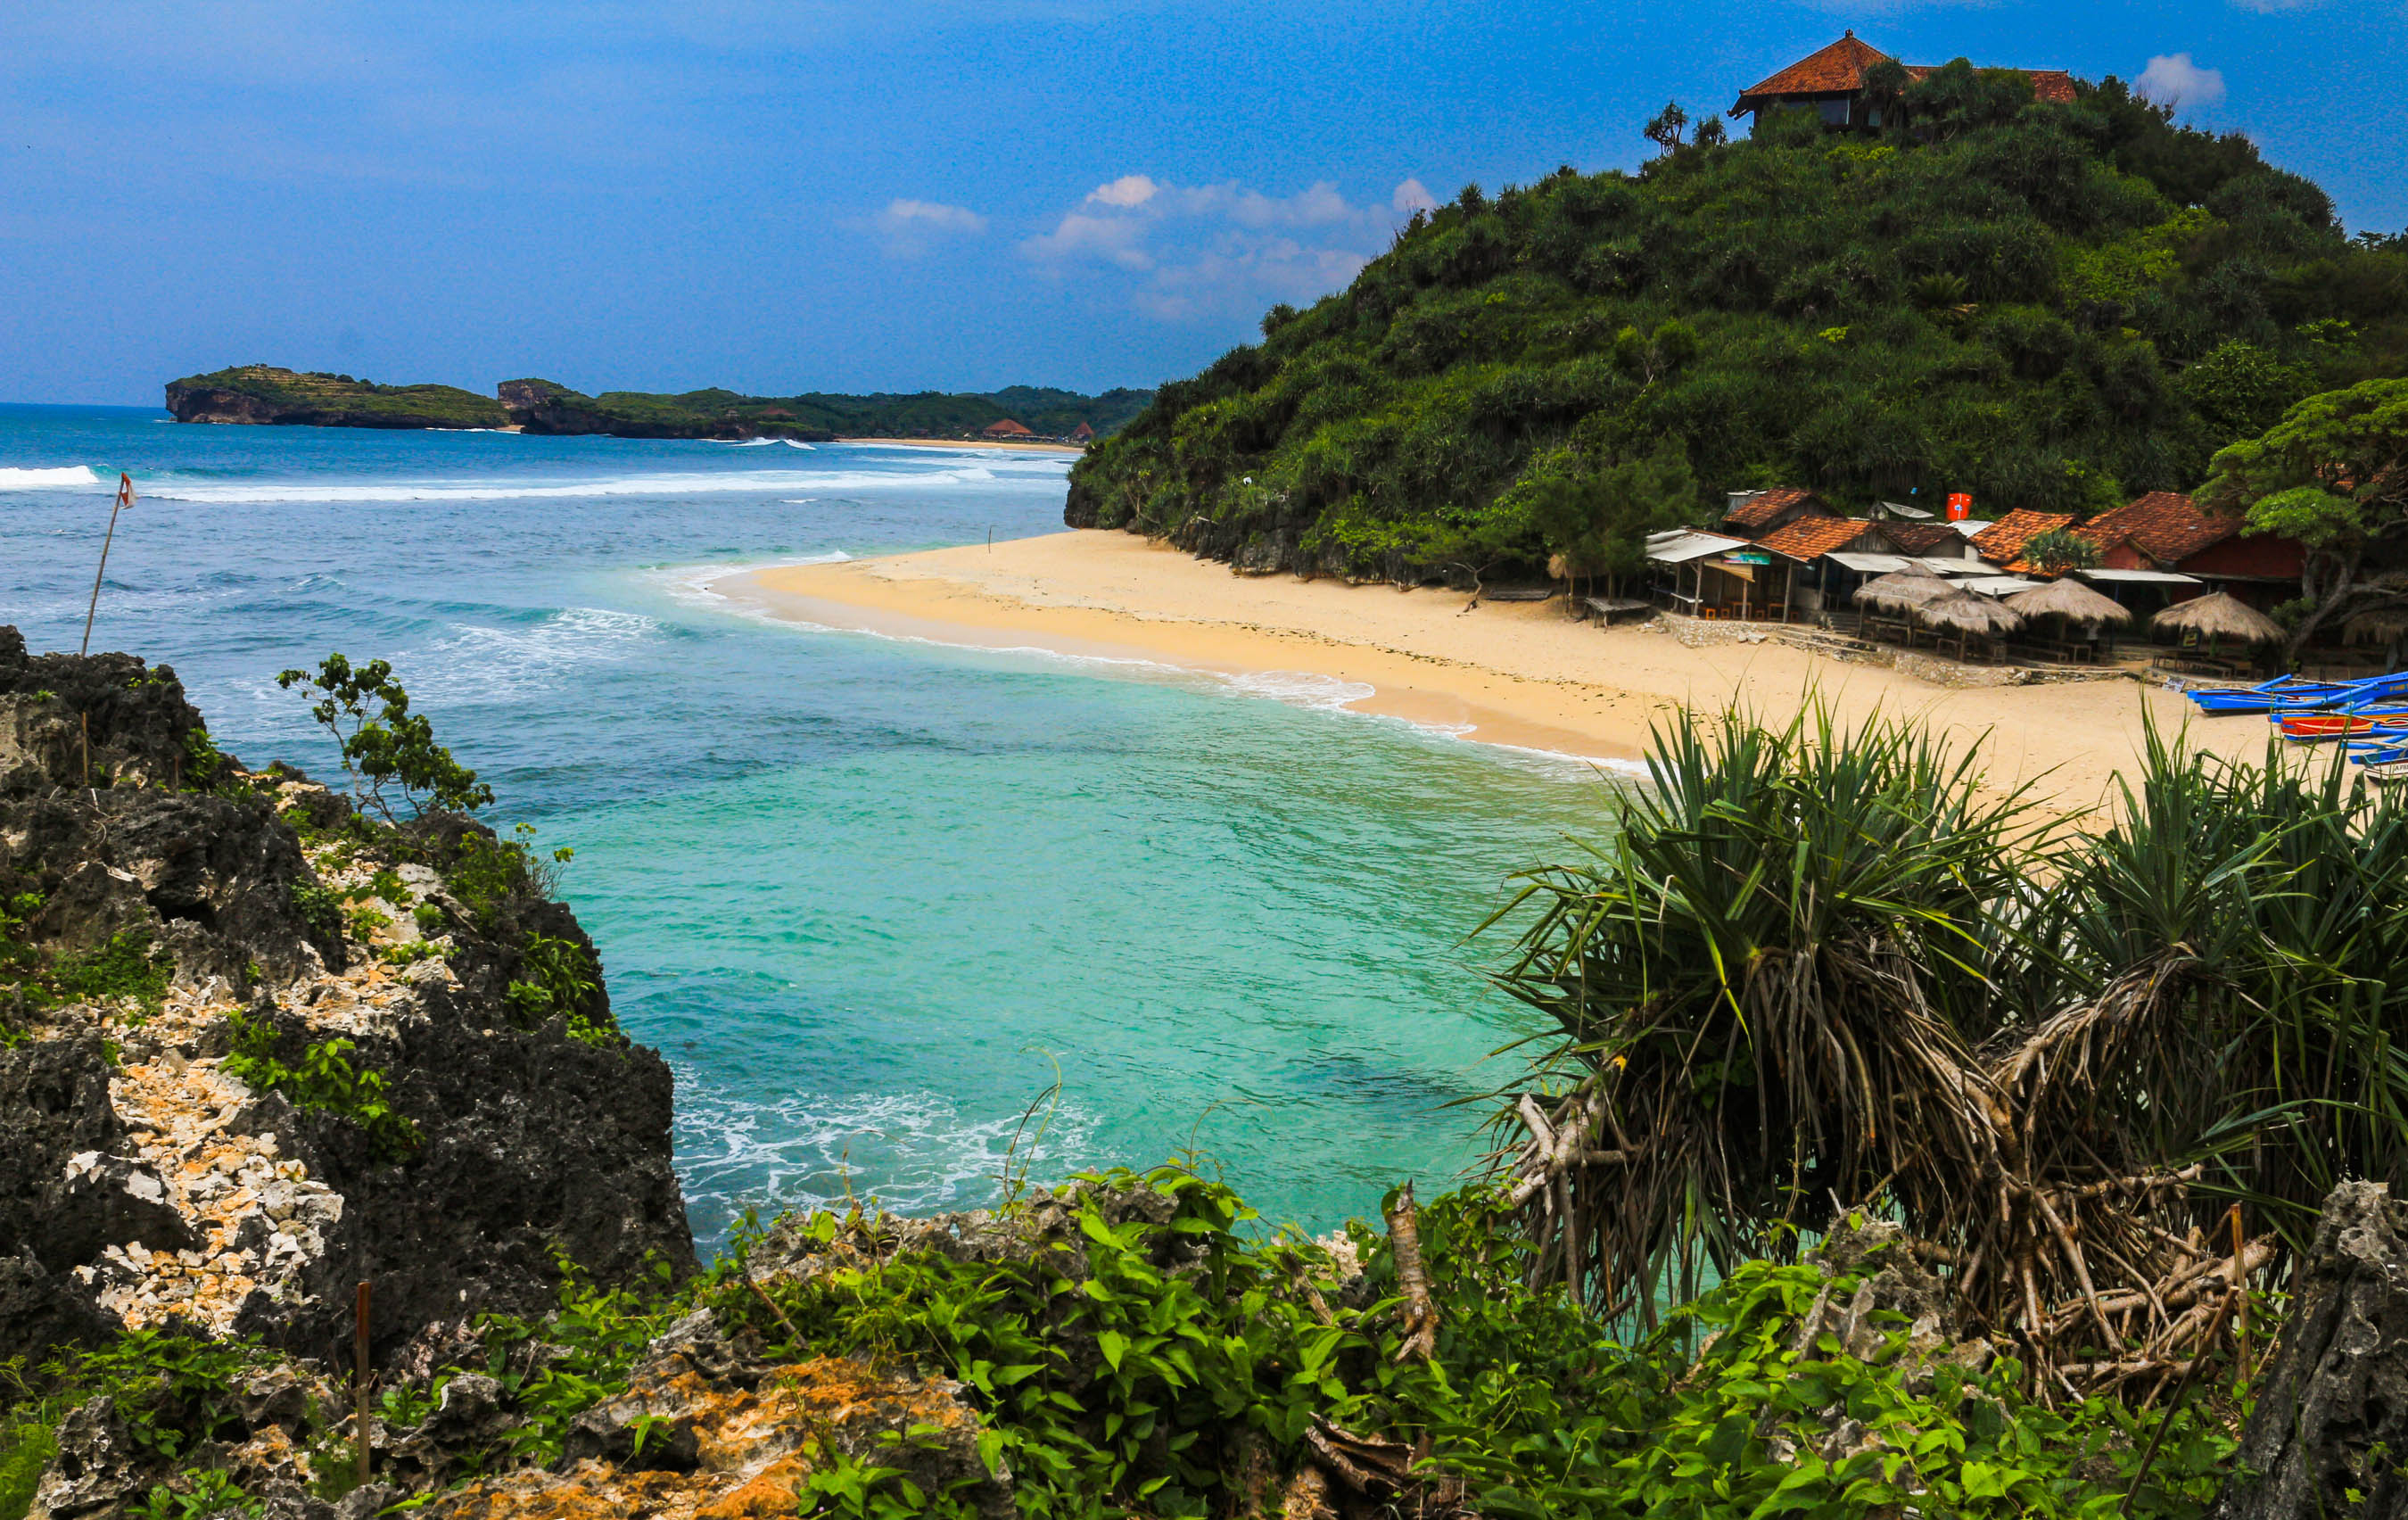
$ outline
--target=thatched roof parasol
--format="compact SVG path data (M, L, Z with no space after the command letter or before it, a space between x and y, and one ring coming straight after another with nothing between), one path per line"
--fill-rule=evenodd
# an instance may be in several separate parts
M1855 592L1854 601L1856 606L1895 613L1908 612L1931 601L1953 594L1956 588L1940 577L1922 571L1903 570L1885 574L1865 583Z
M2345 638L2352 640L2362 638L2380 643L2395 641L2408 635L2408 609L2393 608L2359 613L2347 620L2343 628Z
M2042 586L2005 597L2002 604L2028 618L2051 615L2087 624L2105 623L2128 625L2133 619L2131 611L2105 595L2071 579L2062 579Z
M2270 618L2226 593L2216 592L2173 604L2153 615L2151 627L2196 634L2208 638L2227 638L2247 643L2278 643L2285 637L2282 628Z
M1914 615L1928 627L1977 636L1994 636L2014 632L2024 624L2022 616L2000 603L1970 592L1957 591L1922 605Z

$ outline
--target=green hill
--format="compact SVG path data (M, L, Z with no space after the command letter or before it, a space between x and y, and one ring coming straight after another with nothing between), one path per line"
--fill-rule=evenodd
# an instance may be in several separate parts
M501 428L510 420L495 398L437 384L383 385L340 374L294 371L265 365L249 365L170 381L165 388L165 407L180 422L398 428Z
M1096 395L1023 386L990 394L808 394L788 397L752 396L718 388L673 394L613 391L588 397L550 380L523 380L503 382L498 393L515 419L536 433L608 433L638 437L781 436L823 438L840 437L960 437L1009 417L1041 437L1068 437L1083 422L1101 436L1121 426L1152 398L1151 391L1117 390Z
M1067 522L1142 531L1247 567L1412 579L1462 557L1538 560L1545 549L1530 510L1551 485L1685 454L1701 516L1727 489L1799 482L1856 505L1970 491L1984 517L2019 507L2089 510L2145 490L2195 486L2216 447L2261 430L2301 395L2408 367L2408 238L2345 237L2322 190L2264 163L2246 139L2182 129L2113 79L2067 105L2035 104L2027 81L1958 64L1913 87L1914 133L1828 132L1802 112L1776 116L1751 140L1679 147L1635 174L1557 174L1488 199L1477 188L1408 227L1343 293L1263 319L1264 338L1160 391L1152 406L1074 469Z

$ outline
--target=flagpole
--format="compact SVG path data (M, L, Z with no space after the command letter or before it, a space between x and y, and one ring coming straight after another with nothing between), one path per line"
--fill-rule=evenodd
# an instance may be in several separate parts
M135 499L129 474L121 471L121 483L116 495L88 609L86 627L84 631L81 653L88 655L90 638L109 548L113 540L114 526L119 513Z

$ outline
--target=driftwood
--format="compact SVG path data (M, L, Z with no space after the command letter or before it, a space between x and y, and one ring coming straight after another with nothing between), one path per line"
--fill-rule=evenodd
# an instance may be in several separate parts
M1439 1316L1423 1257L1418 1235L1415 1201L1411 1183L1400 1187L1396 1205L1386 1215L1404 1306L1404 1337L1394 1359L1400 1363L1410 1358L1426 1362L1434 1355Z
M2236 1455L2234 1473L2211 1512L2210 1520L2283 1520L2344 1513L2381 1520L2408 1515L2408 1485L2401 1475L2401 1455L2408 1455L2408 1214L2378 1183L2349 1183L2329 1195L2312 1247L2298 1267L2291 1307Z

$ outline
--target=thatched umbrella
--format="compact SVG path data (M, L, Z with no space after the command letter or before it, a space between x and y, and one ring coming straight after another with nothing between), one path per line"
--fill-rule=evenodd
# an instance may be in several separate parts
M2062 579L2033 589L2016 593L2003 599L2003 605L2027 618L2056 615L2071 623L2128 624L2134 618L2130 610L2109 597L2071 579Z
M2378 643L2391 643L2408 636L2408 609L2384 609L2358 614L2347 620L2343 629L2345 639L2353 641L2362 638Z
M1927 603L1916 610L1916 618L1928 627L1970 637L1996 637L2015 631L2023 625L2024 617L2000 603L1970 592L1957 591Z
M2216 592L2171 605L2156 613L2151 620L2151 628L2193 634L2210 639L2229 639L2251 644L2276 643L2284 638L2283 628L2270 618L2226 593Z
M1935 600L1952 595L1956 589L1941 577L1921 571L1903 570L1884 575L1864 583L1854 595L1855 605L1894 614L1904 614Z

